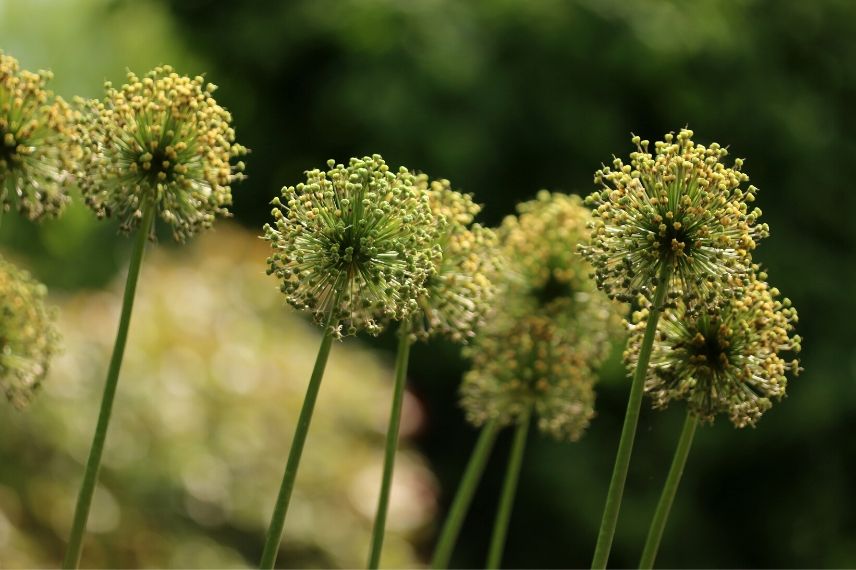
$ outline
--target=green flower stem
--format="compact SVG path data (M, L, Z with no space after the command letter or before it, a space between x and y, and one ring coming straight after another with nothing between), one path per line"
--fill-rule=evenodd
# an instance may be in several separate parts
M99 414L83 480L76 505L71 532L62 568L68 569L77 568L81 557L83 538L96 485L103 451L110 420L127 338L137 284L146 244L149 237L156 210L155 204L147 201L143 206L143 218L139 227L131 255L124 293L119 325L110 362Z
M659 501L650 527L639 565L639 569L652 569L654 563L673 501L684 470L686 462L692 443L698 420L693 414L688 413L680 436L673 460Z
M502 493L496 517L486 565L486 569L498 569L500 566L505 544L512 509L522 464L523 456L528 432L531 409L527 409L520 419L516 428Z
M639 353L637 365L635 370L614 468L610 482L604 511L592 563L592 570L601 570L606 568L616 528L638 422L643 395L644 383L657 326L666 296L672 269L671 264L663 263L659 271L653 303L649 313L646 327Z
M387 432L384 466L380 494L374 524L368 563L368 569L378 569L383 542L397 446L406 375L411 343L411 330L409 324L406 320L399 328L399 341L396 359L394 389L389 424Z
M309 429L315 405L331 348L333 339L333 330L329 321L328 322L321 342L302 406L286 465L281 485L272 515L259 567L261 569L272 569L275 564L281 541L286 516L304 446Z
M483 473L500 428L498 421L494 419L484 425L475 447L471 456L443 527L434 553L431 565L434 569L447 568L463 522Z

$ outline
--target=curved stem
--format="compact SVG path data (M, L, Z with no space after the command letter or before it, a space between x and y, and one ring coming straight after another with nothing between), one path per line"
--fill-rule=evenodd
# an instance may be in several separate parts
M381 487L373 529L368 564L368 569L378 569L383 544L390 492L394 468L395 455L397 448L401 414L411 341L409 324L406 320L399 328L399 341L396 359L394 389L389 424L387 433L383 473Z
M294 436L288 457L280 489L276 500L259 567L263 569L273 569L282 537L284 524L300 461L326 365L331 348L333 337L333 329L328 321L319 349L300 413Z
M669 472L649 530L639 565L639 569L652 569L674 498L681 479L697 425L697 419L693 414L688 413L683 427Z
M611 548L616 528L640 412L645 379L658 323L666 295L671 274L671 264L663 263L659 271L654 298L649 314L632 383L615 463L609 487L604 511L592 563L592 570L605 570Z
M143 206L143 216L132 251L126 281L119 324L102 397L101 405L82 484L77 501L68 545L63 563L63 569L77 568L81 557L83 538L97 481L102 455L110 420L128 333L138 279L146 244L149 237L156 209L155 204L147 201Z
M456 493L440 535L431 563L432 568L439 569L448 567L461 527L483 473L499 430L498 420L494 419L484 425Z
M500 567L517 486L522 465L522 461L528 432L531 409L527 409L521 418L516 428L502 493L495 522L486 565L487 569L496 569Z

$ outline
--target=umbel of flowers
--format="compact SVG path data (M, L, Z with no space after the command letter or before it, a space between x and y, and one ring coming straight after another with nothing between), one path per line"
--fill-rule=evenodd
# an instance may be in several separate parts
M581 437L594 414L594 376L585 351L579 350L579 345L550 319L542 315L532 315L516 321L509 328L483 332L466 352L472 362L470 371L466 373L461 388L461 404L468 420L479 427L493 419L503 426L516 423L532 410L541 431L557 439L575 441Z
M0 206L4 212L13 207L31 220L56 216L69 201L68 186L71 180L69 173L77 156L78 150L71 135L72 112L64 100L53 95L46 86L52 75L49 71L32 72L21 69L16 59L0 51Z
M695 315L688 312L684 303L679 300L675 308L667 310L659 322L645 384L645 390L657 408L666 407L672 400L686 400L689 412L702 421L712 422L719 413L727 415L736 427L754 426L763 413L770 408L774 399L781 399L785 394L787 383L786 372L799 373L799 359L789 359L787 353L799 353L801 340L793 331L798 315L788 298L779 299L780 292L766 283L767 275L753 273L745 284L713 311ZM628 366L633 366L637 360L647 316L647 301L643 300L641 309L635 313L625 358Z
M244 162L232 162L247 153L246 148L236 143L230 113L218 104L212 95L217 87L198 76L192 78L177 74L169 65L154 69L141 78L132 72L127 74L127 83L117 88L107 81L105 99L85 101L76 126L76 133L84 151L77 179L88 205L100 216L119 216L124 231L130 231L141 224L144 205L151 203L162 220L171 226L175 240L183 241L201 229L211 227L216 215L227 216L232 201L231 184L243 178Z
M46 288L27 273L0 257L0 388L10 402L17 407L23 407L30 399L47 373L52 356L57 352L59 337L55 324L56 310L45 305Z
M403 320L418 309L417 298L426 295L424 285L442 254L436 239L445 221L432 215L428 194L417 188L414 175L405 168L392 171L379 155L351 159L347 166L329 160L327 172L316 169L306 172L306 182L282 189L282 199L274 198L274 224L264 226L265 236L275 251L268 260L269 272L277 277L288 302L297 309L311 312L319 324L330 327L336 336L353 335L362 330L374 335L379 334L389 320Z
M727 291L727 285L751 270L751 254L759 239L768 236L768 226L757 223L762 211L748 205L755 200L756 187L746 184L748 177L742 170L743 160L738 158L728 167L724 161L728 154L727 150L716 143L706 146L694 143L692 130L682 129L676 136L670 133L654 144L654 154L649 153L649 142L633 136L637 151L630 153L630 163L626 164L619 158L595 173L595 183L603 187L589 196L585 202L594 207L591 242L579 249L592 265L598 286L611 297L630 302L640 293L650 296L660 274L665 266L689 307L699 302L713 303Z
M576 245L587 243L592 215L579 196L541 190L535 199L519 204L517 216L506 216L499 230L504 255L507 260L508 271L503 282L503 296L510 305L503 310L513 316L536 314L548 316L560 329L571 332L576 350L584 352L590 366L597 367L611 350L612 342L621 335L627 307L610 301L597 287L591 276L592 268L576 249Z
M484 323L485 316L491 307L496 293L495 277L503 264L496 234L490 229L472 221L482 208L472 200L472 196L453 190L449 181L445 179L429 181L427 176L419 175L418 184L428 195L430 207L435 218L446 222L436 239L442 255L435 262L435 271L424 283L424 293L417 298L420 311L412 318L411 327L417 338L426 340L433 335L444 335L456 342L466 342L474 337L477 331Z

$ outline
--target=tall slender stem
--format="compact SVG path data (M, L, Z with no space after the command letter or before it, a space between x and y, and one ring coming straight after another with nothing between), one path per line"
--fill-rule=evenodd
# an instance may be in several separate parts
M396 359L394 389L389 424L387 433L383 473L381 487L373 529L368 564L368 569L378 569L383 544L390 492L393 475L395 458L397 448L401 414L411 341L409 321L404 321L399 328L399 341Z
M496 517L486 565L486 569L496 569L500 567L513 505L522 464L531 413L531 408L527 410L520 419L516 428L502 493Z
M146 200L143 206L143 217L137 233L131 255L124 293L119 325L109 366L96 427L76 506L68 545L62 567L68 569L77 568L81 556L83 539L98 477L105 442L110 420L128 333L138 279L146 244L149 237L156 210L156 205Z
M683 427L669 472L650 527L639 565L639 569L652 569L674 498L684 470L697 425L697 419L693 414L688 413Z
M606 568L616 528L640 412L645 378L655 336L657 326L667 292L672 269L670 263L663 263L659 273L653 300L640 350L629 397L614 468L610 482L604 511L592 563L592 570L601 570Z
M468 463L440 535L431 563L432 568L437 569L447 568L463 522L483 473L499 430L499 423L495 418L483 426L475 447Z
M302 406L286 465L281 485L275 505L268 531L259 568L264 569L272 569L275 564L282 536L285 519L297 474L302 453L310 425L315 405L333 340L333 329L328 321L321 342Z

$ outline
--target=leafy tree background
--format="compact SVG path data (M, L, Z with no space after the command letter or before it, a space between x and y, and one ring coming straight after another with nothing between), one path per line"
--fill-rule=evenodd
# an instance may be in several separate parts
M121 49L112 54L78 48L74 37L40 46L45 30L11 36L19 44L2 46L32 66L83 70L84 78L64 84L69 94L96 95L101 78L120 79L125 64L139 71L168 57L185 73L203 72L220 87L217 99L233 112L240 141L253 150L246 163L250 179L235 189L235 218L255 230L269 218L269 200L308 169L336 159L378 151L390 162L447 178L485 204L483 220L494 225L540 188L587 193L598 165L630 151L630 132L653 140L688 124L699 141L728 144L733 156L743 157L772 234L756 252L772 280L799 308L805 373L790 384L789 397L770 411L755 429L736 431L724 420L699 431L661 550L660 566L735 567L856 566L856 493L851 478L856 469L856 338L849 318L856 313L856 197L850 172L856 158L856 3L848 1L744 0L735 1L505 0L315 0L230 2L223 0L86 1L92 15L84 30ZM505 562L508 567L563 567L589 564L628 391L618 347L599 384L598 417L581 443L561 446L532 435L512 520ZM95 226L81 209L39 229L4 221L0 236L32 259L39 277L58 288L96 287L120 268L125 242L113 238L115 227ZM409 381L428 409L427 423L418 440L442 486L441 508L448 505L476 436L456 406L456 389L465 364L452 346L437 343L414 350ZM682 420L682 408L654 414L645 406L611 564L622 568L636 563ZM453 563L471 568L483 564L510 437L500 440L464 531ZM0 0L0 15L26 11L29 2ZM423 554L430 557L435 529L425 529ZM62 16L42 9L46 19L62 30ZM169 46L137 31L154 27ZM380 338L376 346L391 350L392 338Z

